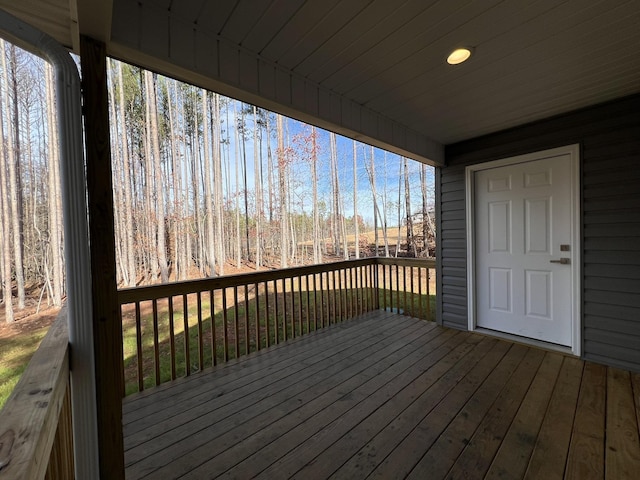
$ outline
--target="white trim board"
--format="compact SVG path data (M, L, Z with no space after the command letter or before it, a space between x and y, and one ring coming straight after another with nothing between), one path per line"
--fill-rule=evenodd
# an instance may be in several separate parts
M572 344L569 352L579 357L582 352L581 299L581 246L582 242L580 224L581 220L580 201L580 148L579 144L565 146L468 166L465 170L467 260L467 301L468 327L469 331L474 331L478 328L476 324L475 271L476 258L475 249L475 220L474 216L475 204L474 175L477 171L523 163L563 155L570 155L571 161L571 238L573 247L570 253L572 282L571 289L573 298L571 307L572 317ZM546 344L537 340L520 337L514 335L513 340L538 346L542 344L548 345L549 349L558 350L559 346L554 344ZM505 338L511 338L510 334L500 332L499 336ZM490 333L490 330L481 329L483 333Z

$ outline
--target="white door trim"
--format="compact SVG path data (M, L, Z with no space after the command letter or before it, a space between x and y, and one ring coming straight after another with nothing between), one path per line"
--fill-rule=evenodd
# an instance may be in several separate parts
M580 357L582 344L581 317L581 260L580 256L581 248L580 221L580 148L578 143L566 146L498 160L469 166L465 170L466 210L467 266L467 287L468 325L469 331L480 330L476 324L475 271L475 206L474 175L476 171L522 163L563 155L570 155L571 161L571 233L572 249L570 253L572 285L571 284L572 299L571 303L572 343L570 349L565 348L532 339L528 340L521 337L512 336L519 341L536 345L547 345L551 348L569 352ZM500 337L512 338L510 334L499 333Z

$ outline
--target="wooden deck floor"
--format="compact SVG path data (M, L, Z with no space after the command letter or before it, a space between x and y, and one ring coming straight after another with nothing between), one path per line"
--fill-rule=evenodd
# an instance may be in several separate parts
M125 459L128 479L290 478L309 479L409 478L416 479L465 478L599 479L640 478L640 447L637 428L640 415L640 375L484 336L440 328L431 323L380 311L303 337L209 371L126 398L124 402Z

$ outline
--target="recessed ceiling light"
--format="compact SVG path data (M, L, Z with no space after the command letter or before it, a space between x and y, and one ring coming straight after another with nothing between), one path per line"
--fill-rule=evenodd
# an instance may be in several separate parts
M462 63L470 58L472 52L470 48L458 48L449 55L446 62L452 65L456 65Z

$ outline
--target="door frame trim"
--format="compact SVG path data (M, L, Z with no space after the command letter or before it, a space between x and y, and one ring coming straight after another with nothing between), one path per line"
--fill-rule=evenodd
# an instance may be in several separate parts
M465 212L466 216L467 278L467 304L468 330L492 334L504 338L510 338L525 343L538 346L545 345L550 349L564 351L577 356L581 356L582 346L581 309L581 221L580 198L580 144L572 144L567 146L540 151L467 166L465 170L465 193L466 199ZM495 332L477 327L476 321L475 268L475 193L474 178L477 171L529 162L567 154L570 155L571 173L571 239L573 247L570 256L571 260L572 296L571 306L572 318L572 345L567 347L502 332Z

